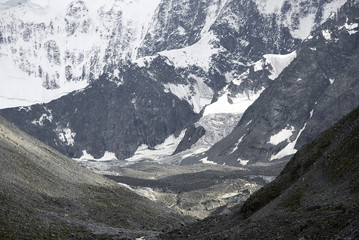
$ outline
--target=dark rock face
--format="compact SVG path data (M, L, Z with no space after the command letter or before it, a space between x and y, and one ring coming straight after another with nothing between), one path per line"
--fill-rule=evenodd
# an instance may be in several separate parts
M193 145L204 135L206 131L202 126L196 127L193 125L187 129L184 137L179 144L173 154L173 155L186 150L190 149L192 145Z
M102 157L106 151L114 152L119 159L130 157L140 145L145 144L152 148L163 141L171 134L177 135L196 120L197 116L193 111L191 106L185 100L180 100L172 94L165 92L162 83L157 81L137 67L120 68L122 79L115 78L105 75L84 90L72 93L48 104L36 105L29 108L19 108L2 110L1 114L12 121L30 134L38 137L43 141L71 157L80 157L84 149L96 158Z
M235 164L238 159L248 160L252 163L277 159L290 154L291 150L299 148L337 121L343 116L359 105L359 87L357 79L358 73L357 63L359 54L358 49L358 43L359 35L357 29L350 33L349 26L356 26L359 13L357 5L351 5L347 4L338 14L337 18L331 19L312 34L312 36L301 44L297 51L297 57L282 73L261 95L255 103L246 111L238 125L230 135L215 145L208 153L209 159L214 161ZM288 138L283 138L280 142L273 144L271 138L284 130L293 131ZM242 143L237 144L240 138ZM233 151L238 144L237 150Z
M344 237L348 239L355 239L359 237L358 229L359 219L358 215L359 187L359 147L359 108L356 109L326 131L318 136L314 141L300 149L289 162L277 179L255 193L240 207L228 216L212 217L164 235L160 239L294 239L305 239L309 237L313 239L340 239Z

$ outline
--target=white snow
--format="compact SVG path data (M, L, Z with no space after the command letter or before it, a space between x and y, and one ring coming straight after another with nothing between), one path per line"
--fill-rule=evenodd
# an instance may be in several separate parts
M312 118L314 112L314 108L310 113L310 118Z
M187 85L179 84L171 84L173 83L164 84L165 92L170 92L175 95L182 100L186 100L193 108L194 112L198 113L206 106L211 103L214 94L212 89L204 83L204 79L200 77L194 76L196 75L190 73L189 78L193 79L197 82L194 84L192 83Z
M315 17L318 10L314 7L305 8L306 13L304 13L304 8L307 4L306 0L290 1L291 8L283 15L281 10L286 0L255 0L255 4L256 3L261 14L268 15L272 15L286 27L290 30L291 35L296 38L304 40L306 39L315 26ZM336 12L345 2L345 0L334 0L330 3L326 4L323 8L323 15L321 20L321 24L334 12ZM299 15L299 22L297 25L294 21Z
M280 151L276 154L271 156L270 162L271 161L283 158L283 157L295 154L298 151L294 148L296 144L296 143L300 136L303 131L305 130L307 123L305 123L303 127L299 132L295 140L293 141L288 143L287 146Z
M314 13L310 14L308 14L308 15L302 18L300 18L299 23L299 25L297 29L291 31L291 35L296 38L304 40L305 39L309 36L315 25L315 18L316 14Z
M323 14L321 23L322 25L325 21L327 19L333 14L337 12L339 8L340 8L348 1L346 0L334 0L326 4L323 8Z
M208 157L207 157L200 159L201 160L198 160L204 164L209 164L216 165L218 164L212 161L208 160Z
M95 161L99 162L104 161L117 160L115 153L110 152L106 151L104 154L104 156L98 159L94 158L91 154L88 154L86 150L82 150L83 154L80 158L76 158L72 160L79 161Z
M346 22L343 26L339 27L339 29L345 28L348 31L349 35L350 35L354 34L358 32L358 28L359 24L357 23L352 23L348 24L348 19L347 17Z
M255 0L256 4L257 4L259 9L262 14L268 14L279 13L285 1L286 0Z
M155 146L153 150L148 149L148 146L144 144L139 147L138 148L132 157L126 159L125 161L129 163L133 163L138 162L145 160L151 160L156 162L161 163L164 158L171 155L176 149L178 145L183 138L185 134L185 130L181 132L181 133L177 138L173 135L169 136L163 143Z
M175 67L181 68L185 68L189 66L200 66L203 70L208 71L210 67L211 57L215 54L219 53L222 49L216 48L211 44L217 40L216 36L211 32L206 33L198 42L190 46L184 48L171 50L167 51L163 51L158 53L160 55L165 56L172 62Z
M254 68L254 72L256 72L262 70L263 70L264 62L262 58L261 60L260 60L256 62L255 61Z
M293 134L295 130L296 129L292 126L290 127L288 126L287 128L283 129L278 133L272 136L271 137L269 143L273 145L277 145L282 142L286 140L289 142L290 142L290 138Z
M76 133L72 132L72 130L68 127L62 129L58 127L55 131L57 133L59 140L63 142L64 143L69 146L73 146L75 142L74 137L75 139Z
M234 146L234 147L230 154L232 154L237 150L239 145L243 140L243 138L246 136L244 135L243 135Z
M234 98L230 97L233 103L228 102L228 98L229 98L227 94L223 94L217 101L206 107L203 116L206 116L211 114L226 113L239 114L243 114L248 107L259 97L261 93L264 89L256 93L252 92L254 91L246 91L245 93L236 95Z
M29 0L27 1L18 1L22 4L8 4L12 1L6 1L6 5L1 10L0 21L3 37L11 37L12 41L2 45L0 49L0 108L32 105L38 103L45 103L67 94L72 91L81 89L87 86L90 74L96 79L101 73L104 65L107 46L113 46L111 35L113 31L117 31L119 23L123 26L121 32L117 33L116 38L122 38L123 50L118 51L122 46L107 50L115 52L113 58L120 59L129 58L136 59L137 50L149 28L153 17L156 13L161 0L116 0L98 1L84 0L87 10L77 19L66 15L68 7L72 0L57 1L53 0ZM60 64L49 61L45 42L55 41L59 51ZM53 90L47 90L42 87L45 80L45 73L49 75L50 80L55 79L60 88ZM73 21L80 26L73 35L66 33L66 20ZM30 23L31 36L30 42L23 39L23 23ZM72 67L72 75L75 81L67 81L64 68L69 65ZM81 32L84 22L88 23L88 29L86 33ZM31 25L32 24L42 24L48 29L44 30L40 26ZM44 72L43 76L39 76L39 65ZM122 12L120 19L113 15ZM53 27L53 31L49 30L50 22Z
M239 161L241 165L246 166L248 164L249 160L245 160L239 159L237 160Z
M331 83L332 85L335 81L335 79L329 78L330 85Z
M205 24L201 32L201 36L203 36L208 32L210 28L217 19L221 11L228 1L228 0L217 0L214 2L208 7L207 12Z
M322 34L324 38L328 41L330 41L332 39L331 35L331 31L329 30L322 30Z
M81 89L87 86L87 82L66 82L60 89L48 90L42 87L42 79L27 75L26 73L19 70L17 66L6 56L0 54L0 109L12 107L25 106L32 105L38 103L46 103L58 98L71 92L75 90Z
M294 52L284 55L272 54L268 54L264 55L265 60L266 58L266 63L272 64L271 65L273 69L272 73L269 77L270 79L275 80L280 74L297 56L297 55L296 51L292 51Z

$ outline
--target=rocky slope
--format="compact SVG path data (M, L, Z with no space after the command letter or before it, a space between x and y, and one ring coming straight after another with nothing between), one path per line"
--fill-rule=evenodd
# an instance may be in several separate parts
M134 193L103 177L81 167L58 152L22 132L12 124L0 117L0 159L1 163L0 176L0 239L62 238L94 239L115 237L119 239L125 238L130 239L147 235L152 235L161 230L172 227L189 220L178 214Z
M160 239L294 239L357 239L359 235L358 229L359 225L358 211L359 191L358 187L359 167L359 151L358 147L359 141L359 107L354 110L333 126L318 136L315 140L301 148L290 161L276 180L256 192L240 207L233 209L234 213L227 216L213 217L164 235Z
M208 159L219 163L236 164L236 162L245 161L249 164L259 162L266 162L276 160L293 154L303 145L314 139L314 137L337 121L343 116L355 108L359 103L358 97L359 87L357 79L358 71L356 64L358 60L358 28L359 24L358 20L359 10L357 1L350 1L334 16L319 28L306 40L302 43L296 51L297 56L292 62L247 110L234 130L230 135L215 145L206 155Z

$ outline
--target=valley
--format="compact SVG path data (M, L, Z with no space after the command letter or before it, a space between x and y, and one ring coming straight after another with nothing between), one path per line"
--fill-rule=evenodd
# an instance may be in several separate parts
M359 0L280 0L108 0L97 2L86 0L0 0L0 238L9 239L298 239L359 239L358 227L357 150L359 91Z

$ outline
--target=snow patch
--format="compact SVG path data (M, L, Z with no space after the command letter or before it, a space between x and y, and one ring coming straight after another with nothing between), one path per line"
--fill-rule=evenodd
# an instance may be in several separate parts
M310 34L312 30L315 25L315 18L316 14L314 13L310 14L308 14L308 15L302 18L300 18L299 23L299 25L297 29L291 31L291 35L295 38L301 39L303 40L307 38Z
M332 39L331 35L331 31L329 30L322 30L322 34L324 38L328 41L330 41Z
M226 113L239 114L243 114L248 107L259 97L261 93L264 89L262 89L262 90L255 93L256 92L246 90L243 94L238 94L234 97L230 97L226 94L223 94L217 101L206 107L203 116L206 116L211 114Z
M295 140L287 144L288 145L276 154L271 156L270 161L283 158L283 157L295 154L298 151L295 148L296 143L300 136L303 131L305 130L307 123L305 123L303 127L299 132Z
M264 64L264 62L262 58L261 60L260 60L256 62L255 61L254 68L254 72L256 72L262 70L263 70Z
M212 161L208 160L208 157L204 158L203 158L198 161L202 162L204 164L209 164L216 165L218 164Z
M297 55L296 51L292 51L294 52L284 55L272 54L268 54L264 55L265 60L266 58L266 63L272 64L271 65L273 69L272 74L268 77L272 80L275 80L280 74L297 56Z
M245 160L239 159L237 160L241 165L246 166L248 164L249 160Z
M323 14L321 24L323 24L330 16L338 11L347 1L348 0L334 0L329 3L325 4L323 8Z
M206 33L198 42L190 46L184 48L171 50L167 51L163 51L158 53L159 55L167 57L171 61L175 67L181 68L185 68L191 66L199 66L204 70L208 72L210 67L211 57L215 54L219 53L222 49L216 48L212 45L213 42L218 41L217 37L211 32Z
M255 0L256 5L257 3L258 8L262 14L267 14L280 13L280 11L285 1L286 0Z
M272 136L271 137L269 143L273 145L277 145L282 142L286 140L289 142L290 142L290 138L295 130L295 129L292 125L289 129L288 127L284 129L283 129L278 133Z
M237 150L239 145L243 140L243 138L246 136L244 135L243 135L234 146L234 147L230 154L232 154Z
M44 126L44 121L46 120L50 122L54 121L53 120L53 118L52 111L50 110L45 108L45 109L47 113L42 114L42 116L38 119L40 120L36 120L36 119L32 121L32 123L33 125Z
M97 158L95 158L85 150L82 150L83 154L80 158L76 158L73 160L78 161L99 161L97 162L105 161L118 160L115 154L116 153L106 151L104 154L105 155L101 158L95 159Z
M329 81L331 85L334 83L335 79L329 78Z
M165 159L165 157L171 156L176 149L178 145L183 138L186 130L183 130L179 136L177 138L173 135L169 136L163 143L155 146L153 150L149 149L147 145L143 144L139 147L138 148L132 157L126 159L124 160L128 163L133 163L140 162L145 160L149 160L160 163Z
M8 56L0 54L0 109L23 106L28 106L40 103L46 103L65 95L75 90L83 89L89 84L84 81L78 82L64 82L61 88L49 90L44 88L42 79L28 74L20 70Z
M347 17L346 22L342 27L339 27L339 29L343 29L344 28L348 31L349 35L350 35L354 34L358 32L358 29L357 31L359 24L357 23L352 23L348 24L348 19Z
M191 84L186 85L180 84L171 84L173 83L164 84L165 92L170 92L176 96L180 99L186 101L192 106L195 113L199 113L204 107L211 103L213 96L213 91L210 87L205 84L203 79L192 74L188 76L196 81L196 84Z
M58 127L55 131L56 132L59 139L62 142L69 146L73 146L75 142L74 137L75 139L76 133L72 132L72 131L69 127L63 128L62 129Z

